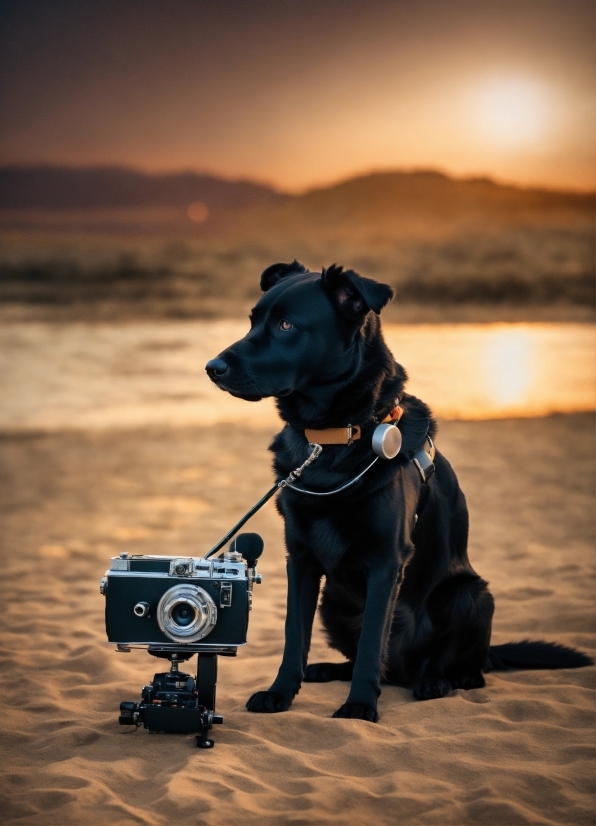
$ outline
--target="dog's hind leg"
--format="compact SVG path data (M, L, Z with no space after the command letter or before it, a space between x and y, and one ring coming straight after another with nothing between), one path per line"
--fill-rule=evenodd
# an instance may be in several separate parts
M481 672L480 660L484 655L484 648L477 657L472 657L466 662L460 662L450 668L441 676L425 676L413 684L412 689L415 699L420 700L437 699L445 696L455 689L471 690L484 687L485 680Z
M256 692L248 699L247 706L248 711L269 713L284 711L289 708L302 683L310 644L313 622L317 604L320 585L321 573L303 560L297 562L290 556L287 563L288 583L288 593L285 632L285 644L283 658L277 677L268 690Z
M350 681L352 678L354 663L349 661L342 663L329 663L327 662L311 664L307 666L304 678L305 682Z
M451 677L451 684L453 689L457 689L470 690L484 687L485 683L485 680L481 672L479 671L473 673L467 673L459 677Z
M320 609L320 614L330 646L345 656L347 661L342 663L314 663L307 666L304 682L350 681L352 677L365 602L365 593L358 594L352 589L346 589L345 583L339 585L328 576L324 587Z
M494 602L485 582L475 574L466 572L449 578L440 584L429 597L428 610L435 632L434 637L427 647L427 657L421 662L419 677L412 686L414 697L419 700L433 699L445 696L453 689L460 688L467 690L484 686L484 678L481 672L487 658Z

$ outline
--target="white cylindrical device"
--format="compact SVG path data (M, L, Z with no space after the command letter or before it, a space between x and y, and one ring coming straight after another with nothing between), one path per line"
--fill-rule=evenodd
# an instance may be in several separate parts
M393 424L385 423L377 426L373 434L372 441L372 446L374 451L380 458L389 459L393 459L399 453L402 443L402 436L398 427Z

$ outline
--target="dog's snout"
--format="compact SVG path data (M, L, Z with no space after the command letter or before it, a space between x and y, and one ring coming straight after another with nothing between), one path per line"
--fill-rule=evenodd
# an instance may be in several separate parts
M228 364L221 358L217 357L209 361L206 365L205 369L211 380L216 381L224 375L228 369Z

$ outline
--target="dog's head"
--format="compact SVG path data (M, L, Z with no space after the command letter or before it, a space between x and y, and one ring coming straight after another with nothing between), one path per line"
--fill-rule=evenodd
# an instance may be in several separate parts
M268 267L261 275L261 288L265 294L251 311L251 328L247 335L207 363L206 370L210 378L221 388L240 398L253 401L272 396L279 398L310 388L334 383L353 369L358 334L382 309L393 296L393 290L388 286L363 277L353 271L334 265L318 273L309 271L296 260L289 264L279 263Z

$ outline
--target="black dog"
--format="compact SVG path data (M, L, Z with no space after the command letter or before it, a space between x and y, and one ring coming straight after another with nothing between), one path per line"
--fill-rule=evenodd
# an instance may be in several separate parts
M251 712L287 711L304 681L352 680L348 699L333 715L376 721L380 681L412 687L416 699L440 698L455 688L469 689L484 686L482 671L489 667L578 667L591 661L579 652L546 643L519 643L489 648L494 604L486 584L474 571L467 557L468 517L466 502L452 467L438 451L434 456L434 474L429 454L437 426L426 404L403 392L407 374L392 356L381 335L379 312L394 295L391 288L334 265L320 273L310 273L297 261L270 266L260 277L264 296L251 312L251 331L205 366L211 379L231 394L253 402L274 395L285 426L273 441L274 469L279 481L306 461L318 436L342 437L344 444L328 444L295 486L322 493L339 488L366 468L374 457L370 441L378 422L398 416L403 443L397 458L379 461L353 485L332 496L314 496L283 488L276 505L284 518L288 560L288 594L285 647L280 671L269 690L255 693L246 704ZM345 655L345 664L306 664L322 576L325 580L320 610L330 645ZM426 455L426 470L415 459ZM304 434L313 429L324 430L324 434Z

